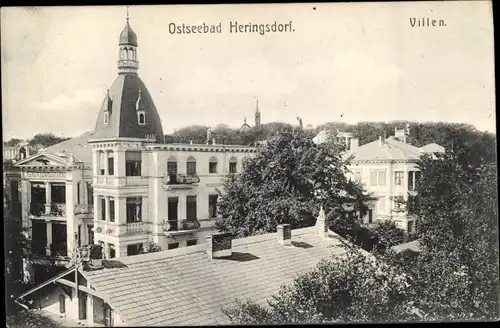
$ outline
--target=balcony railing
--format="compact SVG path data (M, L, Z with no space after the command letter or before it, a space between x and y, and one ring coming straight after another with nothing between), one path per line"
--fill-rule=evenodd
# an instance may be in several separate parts
M45 204L37 202L32 202L30 205L30 214L36 217L39 217L45 214Z
M75 204L74 214L77 215L89 215L93 214L94 210L94 205L90 204L77 204L76 206Z
M64 217L66 214L66 204L58 203L52 203L51 206L50 211L50 215L53 216L57 216Z
M143 222L134 222L132 223L127 223L126 228L126 232L127 234L132 233L144 232L144 226Z
M186 185L199 183L200 181L199 177L196 175L176 174L167 174L163 180L165 184L170 185Z
M200 228L200 224L198 220L196 219L187 219L183 220L171 220L165 221L164 230L165 231L169 232L173 232L180 231L178 232L196 230Z

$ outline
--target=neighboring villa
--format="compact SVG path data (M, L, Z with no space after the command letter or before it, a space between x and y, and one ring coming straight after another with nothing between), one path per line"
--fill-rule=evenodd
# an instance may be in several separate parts
M441 153L445 151L443 147L433 143L418 148L408 143L410 128L408 124L404 129L395 129L395 135L387 138L380 136L378 140L359 146L357 139L351 137L349 150L345 154L345 158L351 157L350 178L363 183L367 190L374 198L369 205L369 212L363 219L364 223L370 224L378 220L393 220L401 228L411 233L415 232L416 218L407 214L406 209L400 206L402 200L408 200L409 196L415 195L415 189L420 173L416 165L419 158L425 153Z
M279 291L281 285L291 283L297 275L316 266L320 260L345 253L345 247L330 247L342 244L341 238L327 229L324 212L320 211L316 226L292 230L289 224L277 226L277 232L233 240L230 233L216 234L208 237L208 243L173 250L108 260L85 260L54 278L19 296L15 301L27 308L43 310L64 316L69 320L80 320L84 325L127 326L178 326L231 324L221 309L235 305L235 299L251 299L262 305Z

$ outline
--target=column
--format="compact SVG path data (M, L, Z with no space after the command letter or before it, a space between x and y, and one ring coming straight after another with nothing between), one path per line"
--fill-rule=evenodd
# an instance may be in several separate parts
M94 199L94 221L96 221L100 220L101 210L101 203L100 196L99 196L95 194L93 195Z
M104 255L104 259L108 259L109 257L109 243L105 242L103 243L104 245L103 249Z
M110 205L109 203L110 197L108 196L103 197L105 198L105 221L109 221L110 215Z
M114 151L114 164L115 176L120 177L125 177L126 175L125 150L118 149Z
M117 245L115 245L115 253L117 258L119 257L123 257L127 256L127 245L123 245L119 244Z
M45 191L46 195L45 206L45 214L50 214L51 212L51 183L49 182L45 182Z
M108 175L109 175L108 155L108 151L106 151L101 154L104 158L104 169L106 177Z
M67 247L68 257L72 258L71 257L73 253L73 248L75 245L75 233L77 233L77 225L75 221L74 210L67 210L66 212L67 226L66 224L67 234ZM66 209L74 209L74 199L76 192L76 184L72 181L66 181L65 187L66 199Z
M180 194L178 197L178 219L179 221L187 218L187 203L186 198L187 194Z
M30 226L31 221L29 218L30 206L31 206L30 202L31 190L31 185L29 181L25 179L24 179L22 180L21 181L21 191L22 213L22 227L25 228L29 228ZM26 236L27 238L31 239L31 229L29 229Z
M47 221L46 224L46 233L47 237L46 246L46 255L49 256L51 255L52 234L52 223L51 221Z
M99 151L97 151L93 149L92 152L92 164L93 174L91 175L95 176L99 175Z
M405 201L409 200L408 199L409 182L408 179L409 179L408 174L409 171L407 167L405 167L403 173L404 177L403 182L404 191L403 196Z
M94 321L93 302L93 295L89 294L88 293L87 300L87 322L89 323L89 327Z

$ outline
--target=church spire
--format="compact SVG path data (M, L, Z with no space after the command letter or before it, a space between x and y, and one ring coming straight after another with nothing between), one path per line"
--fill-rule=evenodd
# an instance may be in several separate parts
M119 74L136 74L139 66L137 55L137 49L138 45L137 40L137 36L130 26L129 21L129 9L127 5L126 24L120 35L119 42L119 55L118 66Z
M256 127L260 127L261 123L261 115L259 107L259 102L257 98L256 103L255 120L255 125Z

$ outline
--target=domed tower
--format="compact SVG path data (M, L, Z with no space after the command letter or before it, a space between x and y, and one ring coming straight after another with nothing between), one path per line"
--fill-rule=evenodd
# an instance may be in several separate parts
M155 142L162 143L164 138L161 120L152 98L147 88L138 75L139 64L137 55L138 51L137 35L131 28L127 11L127 17L125 26L120 34L119 45L118 76L107 92L102 104L95 127L94 135L95 139L118 138L124 138L145 139L149 142Z

